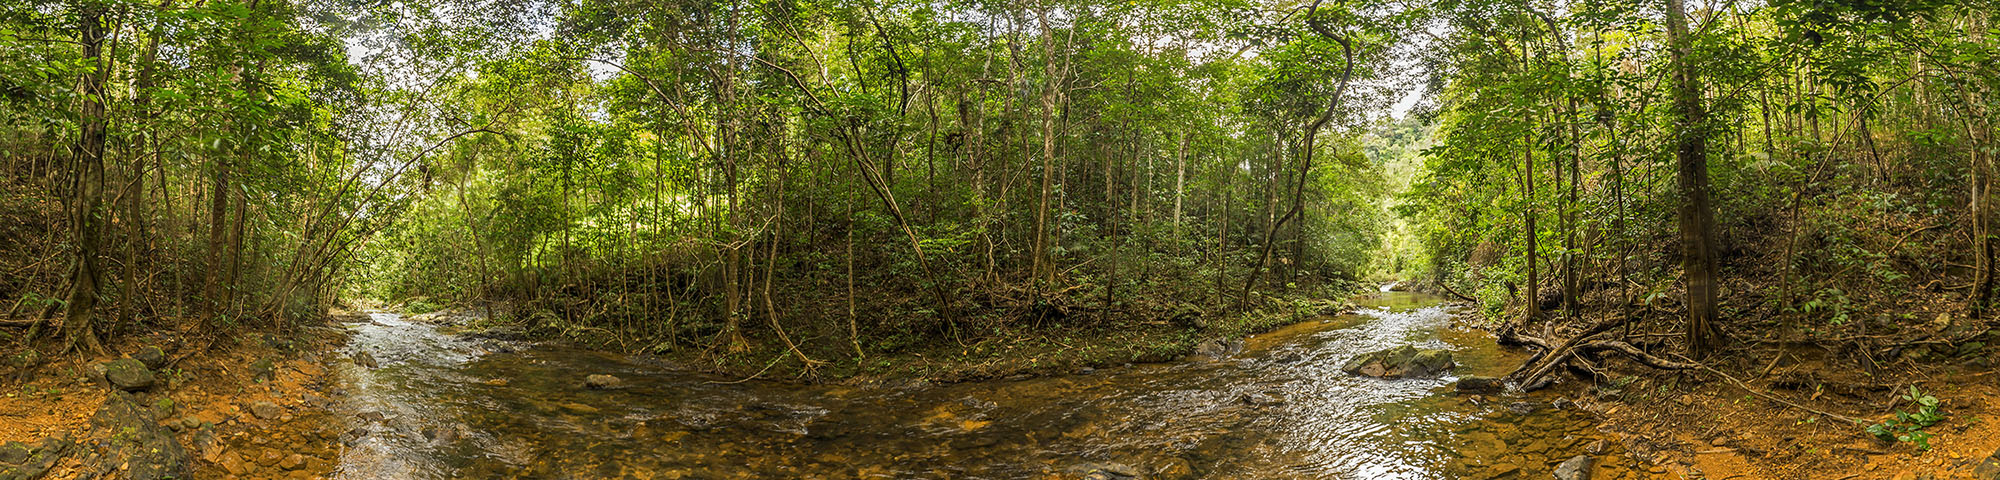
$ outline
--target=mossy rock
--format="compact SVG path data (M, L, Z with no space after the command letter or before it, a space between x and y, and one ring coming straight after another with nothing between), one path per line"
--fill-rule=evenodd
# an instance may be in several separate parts
M113 386L125 391L142 391L150 388L156 383L155 374L140 361L130 358L122 358L104 364L104 376Z
M46 439L36 444L27 444L19 442L7 442L4 446L0 446L0 480L28 480L41 478L60 461L63 455L72 444L68 438L59 436Z
M93 438L104 438L98 453L84 463L94 471L105 474L120 472L122 478L137 480L184 478L189 456L170 432L155 420L154 412L131 394L115 392L92 418Z

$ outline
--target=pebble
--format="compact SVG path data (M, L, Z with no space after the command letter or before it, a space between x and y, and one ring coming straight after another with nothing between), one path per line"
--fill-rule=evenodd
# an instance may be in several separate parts
M283 413L281 409L276 404L266 401L260 401L253 404L250 408L253 415L260 419L269 420L278 419Z

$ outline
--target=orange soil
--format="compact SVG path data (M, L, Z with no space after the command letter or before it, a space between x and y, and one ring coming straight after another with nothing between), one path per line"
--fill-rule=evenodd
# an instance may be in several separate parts
M174 409L160 421L172 427L191 460L186 470L191 478L323 478L331 472L339 453L338 423L324 407L330 379L326 354L341 338L338 330L308 327L285 338L252 333L218 341L202 353L183 358L156 373L158 383L151 394L172 398ZM117 357L63 358L30 369L28 382L20 382L21 371L0 377L0 441L34 442L64 432L81 441L90 432L89 420L110 391L91 367ZM107 346L111 351L130 352L144 345L161 345L171 359L203 347L199 342L172 335L160 335ZM45 478L55 479L74 478L87 474L73 452ZM267 421L250 414L250 405L266 400L280 406L284 415ZM198 428L186 428L188 418L213 424L210 447L196 440ZM270 378L259 378L254 367L261 360L271 360Z

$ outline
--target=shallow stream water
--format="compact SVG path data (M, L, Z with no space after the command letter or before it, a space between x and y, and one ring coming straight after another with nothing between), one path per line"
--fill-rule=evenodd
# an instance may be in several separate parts
M725 379L670 370L644 360L550 344L509 348L440 333L435 325L374 313L370 322L353 324L350 352L368 352L381 368L342 367L344 399L353 428L336 474L342 478L1080 478L1095 469L1161 478L1245 478L1422 479L1549 478L1556 463L1598 448L1596 478L1642 478L1646 468L1625 457L1617 441L1597 432L1589 414L1550 406L1551 397L1466 397L1450 392L1453 378L1388 380L1348 376L1338 366L1355 355L1405 344L1454 350L1460 375L1503 375L1526 356L1497 347L1488 334L1452 327L1453 307L1421 294L1385 292L1360 299L1357 313L1313 319L1252 338L1233 356L1103 369L1076 375L938 385L868 386L802 386L772 382L716 383ZM628 388L599 391L579 387L589 373L621 377Z

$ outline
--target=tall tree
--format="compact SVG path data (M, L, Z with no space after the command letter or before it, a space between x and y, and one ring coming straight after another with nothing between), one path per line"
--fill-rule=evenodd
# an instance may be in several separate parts
M93 327L93 319L99 298L102 275L99 259L101 238L104 228L102 203L106 138L105 86L111 65L104 54L109 8L105 3L94 1L84 4L79 11L78 36L86 69L79 83L79 125L81 130L77 138L70 175L72 195L69 216L75 255L65 313L64 328L68 349L102 353L103 349Z
M1684 0L1667 0L1666 15L1673 67L1673 91L1675 122L1675 154L1679 199L1678 212L1684 281L1686 285L1686 322L1684 334L1690 353L1696 356L1704 355L1722 341L1714 327L1717 316L1718 261L1716 257L1717 243L1707 159L1708 128L1702 98L1702 86L1690 58L1694 41L1689 32Z

